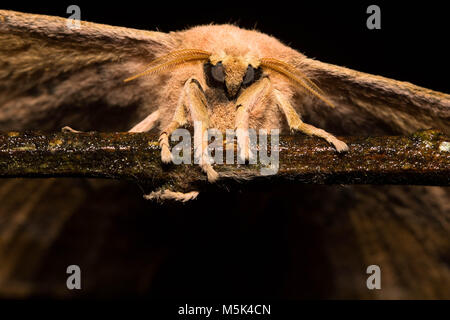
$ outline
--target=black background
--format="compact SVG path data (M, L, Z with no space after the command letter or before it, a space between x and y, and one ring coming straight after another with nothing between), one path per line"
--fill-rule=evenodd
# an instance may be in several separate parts
M82 1L60 2L51 4L46 2L24 3L10 2L1 6L5 9L67 17L66 9L69 4L78 4L81 9L81 20L149 30L174 31L200 24L215 23L234 23L245 28L254 28L274 36L310 57L323 61L371 73L406 81L439 91L448 92L448 12L444 8L445 2L431 1L422 2L408 1L386 1L332 2L316 1L312 3L308 1L195 1L118 1L114 2ZM381 30L369 30L366 26L367 17L366 8L372 4L378 4L381 9Z

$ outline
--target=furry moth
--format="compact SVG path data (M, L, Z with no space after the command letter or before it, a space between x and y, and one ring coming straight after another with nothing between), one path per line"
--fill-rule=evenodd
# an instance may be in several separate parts
M254 30L245 30L233 25L204 25L172 33L151 32L84 22L79 29L67 28L66 19L62 18L0 10L0 130L40 129L53 130L69 125L84 130L128 130L135 132L158 130L160 134L161 155L163 162L170 162L169 136L176 128L199 121L204 131L209 128L226 129L280 129L297 131L325 139L339 152L347 150L347 145L331 134L404 134L423 128L433 127L449 132L450 96L410 84L360 72L314 60L285 45L275 38ZM212 166L205 161L200 165L212 183L218 176ZM196 194L185 196L168 192L154 193L154 197L190 198Z

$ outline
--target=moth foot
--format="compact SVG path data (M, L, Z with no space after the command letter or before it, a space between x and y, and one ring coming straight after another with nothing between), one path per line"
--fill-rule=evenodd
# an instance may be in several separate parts
M170 150L169 143L168 134L165 132L164 132L160 135L159 142L161 149L161 159L163 163L167 164L172 162L172 155Z
M61 132L66 133L68 132L73 133L84 133L81 131L79 131L72 128L68 126L63 126L65 127L61 128Z
M239 160L246 164L250 163L250 160L253 156L250 146L250 140L248 130L238 129L237 133L238 149L238 156Z
M170 150L168 146L166 145L162 145L161 150L161 159L163 163L167 164L172 162L172 155Z
M243 162L241 163L247 164L254 163L250 161L253 159L254 161L254 154L249 146L248 145L239 151L239 160Z
M348 145L344 142L336 138L334 138L329 141L335 148L338 153L339 151L339 153L348 151L349 149Z
M189 193L175 192L168 189L163 189L165 190L160 190L152 192L148 195L144 195L144 199L156 201L161 203L168 200L171 201L183 202L183 203L188 201L193 200L198 196L199 192L195 191L187 192Z
M208 182L213 183L219 178L219 174L213 168L210 164L207 164L202 166L202 169L207 175Z

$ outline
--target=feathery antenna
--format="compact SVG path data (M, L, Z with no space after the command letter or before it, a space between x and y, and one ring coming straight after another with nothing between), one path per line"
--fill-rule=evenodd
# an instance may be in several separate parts
M281 74L285 76L289 79L300 85L300 86L319 99L324 102L331 107L335 109L335 105L328 100L328 99L324 97L324 92L310 79L303 73L294 67L286 63L276 59L272 58L262 58L261 61L261 66L268 68Z
M189 62L201 60L207 60L211 55L211 53L202 50L194 49L183 49L174 51L167 54L154 60L146 66L146 70L140 73L128 78L123 81L128 82L143 76L157 73L162 72L170 68L178 66L184 63Z

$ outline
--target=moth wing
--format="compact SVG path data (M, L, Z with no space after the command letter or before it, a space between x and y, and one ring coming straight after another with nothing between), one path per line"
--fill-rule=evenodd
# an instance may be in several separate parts
M305 121L336 134L344 135L385 134L407 134L420 129L436 128L448 133L450 129L450 95L420 87L407 82L398 81L375 75L365 73L303 57L297 60L296 66L305 73L323 90L327 97L337 106L333 109L318 100L300 94L297 98L297 104Z
M81 21L79 29L69 28L68 19L56 17L0 10L0 130L25 129L56 130L63 125L71 125L80 130L127 130L133 121L139 121L138 117L146 117L153 107L155 88L154 83L147 81L135 81L124 84L123 80L139 71L158 55L171 51L178 43L170 34L117 27Z
M80 130L127 130L155 108L154 95L155 91L154 82L137 80L125 84L123 80L140 71L157 56L172 50L177 43L169 34L144 31L85 22L81 22L81 29L70 29L67 25L68 19L0 10L0 130L23 130L27 129L58 130L66 124ZM54 283L56 288L61 284L43 275L45 285L39 285L33 275L50 267L44 266L48 252L66 237L71 228L67 229L73 221L86 221L79 226L86 231L91 243L100 238L102 244L111 234L115 240L117 234L95 227L106 223L102 213L115 215L108 207L118 214L135 214L143 206L145 201L137 188L123 182L76 179L2 179L0 183L0 261L0 295L8 298L44 294L48 283ZM93 249L95 260L100 261L105 259L101 252L106 250L90 245L86 248L79 247L84 241L76 241L74 250L62 250L75 253ZM154 262L147 269L145 277L152 278ZM51 264L65 259L58 254L56 258L48 258ZM55 269L65 270L68 265L61 265ZM115 205L111 206L111 197L115 199ZM99 216L95 208L102 208ZM96 212L89 216L91 208ZM92 220L95 216L99 217L99 221Z

